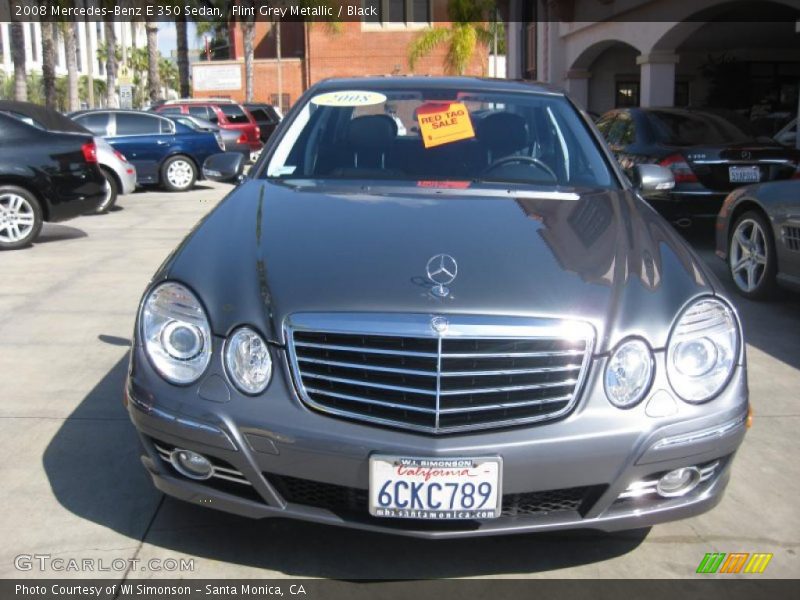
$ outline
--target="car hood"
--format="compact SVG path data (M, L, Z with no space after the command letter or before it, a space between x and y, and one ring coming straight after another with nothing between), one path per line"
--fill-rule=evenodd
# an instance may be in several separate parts
M273 342L282 343L285 317L298 312L397 312L433 314L485 314L575 318L593 323L598 337L596 351L603 352L628 335L644 336L656 348L665 346L671 324L680 308L696 295L713 293L713 283L700 261L665 221L630 191L580 190L559 194L493 189L448 190L392 186L347 185L319 182L293 185L250 179L238 187L197 226L165 264L158 277L186 282L204 302L215 334L224 335L243 323L258 327ZM425 272L429 258L443 252L456 259L459 270L446 298L435 297Z

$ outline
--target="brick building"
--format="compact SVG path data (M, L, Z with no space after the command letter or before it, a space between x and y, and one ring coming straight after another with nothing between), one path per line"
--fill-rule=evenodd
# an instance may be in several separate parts
M290 106L306 88L321 79L339 76L396 75L412 73L407 60L409 44L420 32L432 27L449 27L445 6L425 0L397 0L394 4L403 4L407 11L424 9L429 18L428 22L422 22L416 18L407 22L374 20L339 23L336 30L324 22L307 23L285 22L281 24L281 57L280 65L284 108ZM198 97L228 97L244 102L245 89L243 37L241 27L237 24L229 30L231 59L193 63L193 96ZM255 27L254 56L254 100L277 104L278 64L276 57L276 28L272 22L257 21ZM442 46L430 55L417 62L414 74L445 75L446 46ZM486 75L488 66L488 49L480 45L466 73L473 75Z

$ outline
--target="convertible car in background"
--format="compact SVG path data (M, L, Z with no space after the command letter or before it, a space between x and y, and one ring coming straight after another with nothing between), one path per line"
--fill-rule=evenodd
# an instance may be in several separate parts
M777 285L800 291L800 181L783 181L742 188L730 194L725 201L717 219L716 236L717 255L727 260L731 276L738 292L744 296L755 299L769 297Z
M640 197L672 188L674 174L664 166L640 165L625 177L587 119L561 92L524 82L470 78L382 77L325 81L314 86L298 101L253 169L188 236L160 268L144 292L135 328L124 401L142 442L143 463L159 490L189 502L256 518L283 517L423 537L459 537L575 528L636 529L701 513L719 503L748 422L749 408L744 344L739 321L723 287L674 230ZM205 176L223 181L242 178L243 157L222 153L205 161Z

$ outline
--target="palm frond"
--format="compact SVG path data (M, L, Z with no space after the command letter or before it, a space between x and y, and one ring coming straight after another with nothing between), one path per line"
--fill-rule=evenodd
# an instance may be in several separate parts
M449 71L453 74L463 75L474 52L477 44L477 31L473 24L469 23L453 26L450 44L446 58L446 65Z
M422 32L416 36L409 46L408 57L408 63L411 70L414 70L417 62L423 57L429 55L435 48L449 40L453 34L453 30L448 28L434 28Z

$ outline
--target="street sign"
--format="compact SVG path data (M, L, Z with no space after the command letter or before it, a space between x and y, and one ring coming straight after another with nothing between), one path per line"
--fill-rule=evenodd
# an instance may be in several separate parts
M121 84L119 88L120 108L127 109L133 109L133 86L129 84Z

